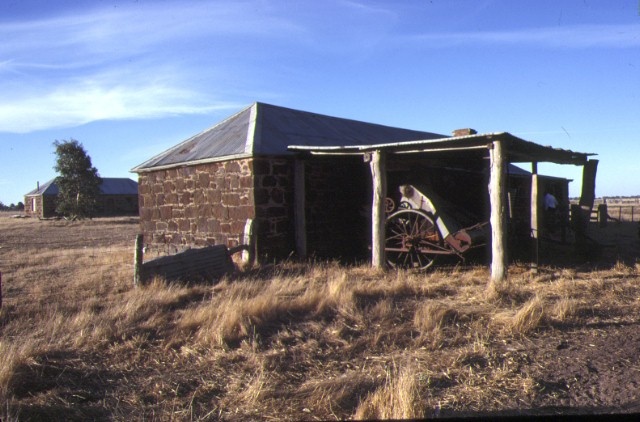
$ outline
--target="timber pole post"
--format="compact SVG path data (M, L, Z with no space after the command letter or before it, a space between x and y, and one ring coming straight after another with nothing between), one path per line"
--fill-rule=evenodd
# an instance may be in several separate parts
M489 149L490 161L490 172L489 191L491 211L490 216L490 221L492 237L491 250L491 282L496 286L504 282L507 277L507 265L505 244L506 238L506 226L505 203L504 195L506 182L506 160L503 141L497 140L492 142Z
M372 176L373 189L372 208L372 267L378 269L383 269L385 266L385 251L384 247L385 239L385 209L384 202L386 195L387 186L386 169L386 156L384 151L380 150L375 150L369 157L365 156L365 161L368 157Z
M134 287L139 287L142 282L143 276L143 256L144 252L143 250L144 238L143 234L137 234L135 242L134 263L134 268L133 283Z
M540 224L539 211L539 187L537 162L532 162L531 187L530 210L531 219L530 223L532 243L532 260L531 267L533 274L538 274L539 258L539 228Z

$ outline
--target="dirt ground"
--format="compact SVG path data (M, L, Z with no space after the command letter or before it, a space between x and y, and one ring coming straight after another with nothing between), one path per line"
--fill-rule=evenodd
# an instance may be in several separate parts
M633 420L640 420L640 315L605 309L591 309L591 315L585 315L587 323L576 325L567 324L533 333L515 344L508 344L501 348L505 359L518 359L522 373L527 374L537 381L539 391L526 409L506 404L504 410L490 415L508 416L519 415L556 415L560 414L581 415L613 415L624 416ZM551 264L555 266L575 268L579 271L606 270L620 263L629 266L637 266L640 261L640 224L629 222L610 222L603 228L592 222L588 232L588 249L576 252L574 248L558 244L556 239L542 240L540 254L541 264ZM480 416L476 414L453 413L449 416Z

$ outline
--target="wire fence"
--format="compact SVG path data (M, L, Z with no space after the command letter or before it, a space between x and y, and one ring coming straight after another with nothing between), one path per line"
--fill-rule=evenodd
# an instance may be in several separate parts
M592 221L603 221L605 213L606 215L606 220L611 220L615 222L636 222L640 221L640 206L628 205L619 205L599 204L592 209L591 218Z

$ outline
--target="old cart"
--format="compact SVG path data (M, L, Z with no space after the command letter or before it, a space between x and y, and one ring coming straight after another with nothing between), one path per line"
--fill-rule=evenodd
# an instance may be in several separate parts
M387 211L390 212L386 222L385 250L387 263L394 268L419 269L426 269L432 265L437 257L443 255L455 255L464 260L463 254L469 250L484 245L488 236L487 232L488 222L477 223L463 228L460 221L468 219L463 210L457 208L438 196L426 185L411 184L399 186L401 197L397 207L392 199L387 199Z

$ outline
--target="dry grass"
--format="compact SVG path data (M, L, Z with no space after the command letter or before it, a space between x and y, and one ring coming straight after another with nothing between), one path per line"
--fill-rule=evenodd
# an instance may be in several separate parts
M592 322L635 323L640 307L638 266L619 262L602 271L579 272L574 269L546 268L538 276L513 266L509 283L488 292L488 271L483 267L444 269L422 274L399 272L379 273L364 267L344 267L335 263L297 264L293 263L250 269L215 284L174 284L159 280L136 290L132 285L132 248L137 226L128 220L109 220L78 223L0 219L0 266L3 278L4 303L0 313L0 414L4 420L102 420L149 419L153 420L268 419L387 419L418 418L457 412L495 411L531 407L539 393L535 377L521 370L527 352L515 345L531 336Z

